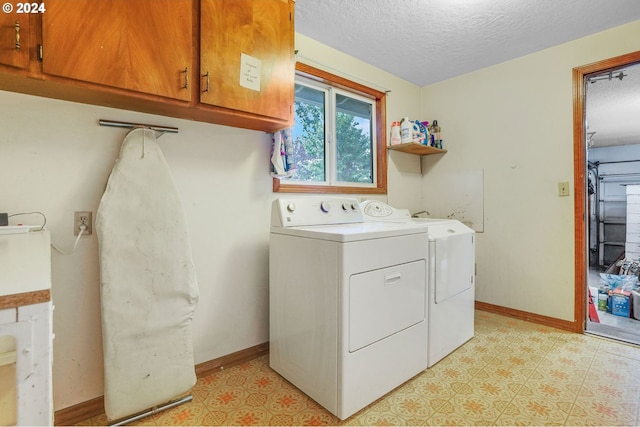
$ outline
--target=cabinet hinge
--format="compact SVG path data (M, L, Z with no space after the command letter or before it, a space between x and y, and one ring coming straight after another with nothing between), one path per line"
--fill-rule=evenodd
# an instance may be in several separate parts
M38 44L37 47L37 58L39 62L42 62L43 60L43 46L42 44Z

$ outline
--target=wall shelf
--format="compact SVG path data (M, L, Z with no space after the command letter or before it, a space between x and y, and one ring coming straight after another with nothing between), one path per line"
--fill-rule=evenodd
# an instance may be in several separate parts
M417 143L411 143L405 143L386 147L389 150L393 150L418 155L423 155L442 154L447 152L447 150L441 149L436 148Z

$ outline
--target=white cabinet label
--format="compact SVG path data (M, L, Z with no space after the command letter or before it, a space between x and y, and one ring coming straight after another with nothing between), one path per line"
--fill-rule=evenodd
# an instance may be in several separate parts
M241 53L240 81L240 85L249 89L257 91L260 91L261 69L261 60L245 54Z

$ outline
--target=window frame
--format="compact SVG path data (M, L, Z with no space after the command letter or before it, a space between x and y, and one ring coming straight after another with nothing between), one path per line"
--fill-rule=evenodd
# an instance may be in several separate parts
M386 130L386 93L371 88L306 64L298 62L296 66L296 74L341 90L372 98L375 105L375 114L373 127L375 127L375 180L376 186L346 185L334 185L296 184L273 177L273 192L288 193L317 193L336 194L340 193L349 194L387 194Z

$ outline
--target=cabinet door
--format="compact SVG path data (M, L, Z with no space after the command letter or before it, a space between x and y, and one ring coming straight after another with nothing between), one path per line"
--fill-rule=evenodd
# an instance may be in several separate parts
M0 13L0 64L22 69L27 69L29 62L29 41L30 35L29 14L17 14L14 8L13 13Z
M293 3L287 0L201 0L201 102L281 120L290 121L292 117L294 78L295 69L293 50Z
M47 0L47 9L43 16L43 70L45 74L58 76L156 95L189 101L191 90L187 87L192 59L192 0Z

